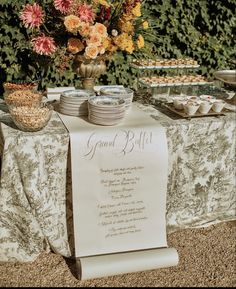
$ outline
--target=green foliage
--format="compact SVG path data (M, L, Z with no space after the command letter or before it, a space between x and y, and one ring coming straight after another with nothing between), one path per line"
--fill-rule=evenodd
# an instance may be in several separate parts
M143 0L144 4L142 9L143 17L149 21L150 28L146 30L144 36L146 43L146 47L140 50L140 52L133 55L129 55L121 53L117 53L112 61L107 64L107 74L102 76L98 82L108 84L121 84L131 87L136 88L136 71L129 66L129 62L134 58L146 57L162 57L166 58L173 57L192 57L198 61L201 66L199 73L210 77L214 71L220 69L232 69L230 60L235 59L236 5L235 0L203 0L199 1L193 0ZM48 85L71 85L80 86L80 81L76 75L69 69L63 72L58 71L49 58L37 57L37 62L29 47L29 37L19 18L19 12L25 3L33 3L33 0L28 1L24 0L0 0L0 81L2 90L2 83L7 80L18 79L41 79L41 88L45 88ZM40 1L43 6L49 4L51 0Z

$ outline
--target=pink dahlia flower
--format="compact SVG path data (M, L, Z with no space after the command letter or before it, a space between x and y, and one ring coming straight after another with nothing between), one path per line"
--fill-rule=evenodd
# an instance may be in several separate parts
M33 50L37 53L41 55L50 55L55 52L56 48L54 40L52 37L47 37L44 35L36 37L31 40L33 46Z
M88 5L84 3L84 4L79 5L77 8L76 14L80 19L81 21L89 23L93 23L95 16L94 11L93 13L92 6L90 5Z
M24 7L21 13L20 14L20 18L23 22L25 27L28 28L28 27L31 28L38 27L43 23L43 19L44 15L42 8L38 4L34 3L33 5L28 4L24 6Z
M54 4L55 8L61 12L61 13L65 14L65 13L69 12L70 8L72 7L73 1L74 0L54 0Z

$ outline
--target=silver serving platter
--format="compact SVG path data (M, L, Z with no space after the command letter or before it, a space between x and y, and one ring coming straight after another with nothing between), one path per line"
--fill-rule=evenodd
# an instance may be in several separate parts
M215 78L223 82L224 84L229 86L233 88L236 88L236 70L219 70L221 71L216 71L214 74Z

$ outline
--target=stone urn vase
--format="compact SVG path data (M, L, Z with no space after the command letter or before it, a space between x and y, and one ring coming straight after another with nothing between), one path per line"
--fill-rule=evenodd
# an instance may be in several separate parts
M76 55L73 64L73 69L76 74L80 77L81 77L82 85L83 88L89 90L93 90L95 83L96 79L106 72L106 62L107 58L103 57L98 57L95 59L86 59L80 55Z

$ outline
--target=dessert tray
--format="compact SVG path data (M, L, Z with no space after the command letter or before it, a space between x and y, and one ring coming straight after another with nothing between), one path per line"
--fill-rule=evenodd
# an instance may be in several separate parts
M137 69L159 69L178 68L197 68L201 65L198 65L197 61L194 60L190 58L185 58L187 59L158 59L154 60L150 59L136 60L131 63L130 66Z
M196 112L196 113L192 115L188 115L184 110L179 110L174 107L173 103L164 103L166 104L162 104L162 106L173 112L178 115L182 117L183 118L195 118L199 117L216 116L220 116L224 115L229 112L231 112L232 111L225 108L220 112L215 112L211 110L207 113L205 114L199 113L201 112Z
M204 85L214 84L213 83L208 81L203 77L199 75L181 75L183 76L178 76L172 77L168 76L164 77L143 77L139 79L139 82L148 87L166 87L185 86Z

